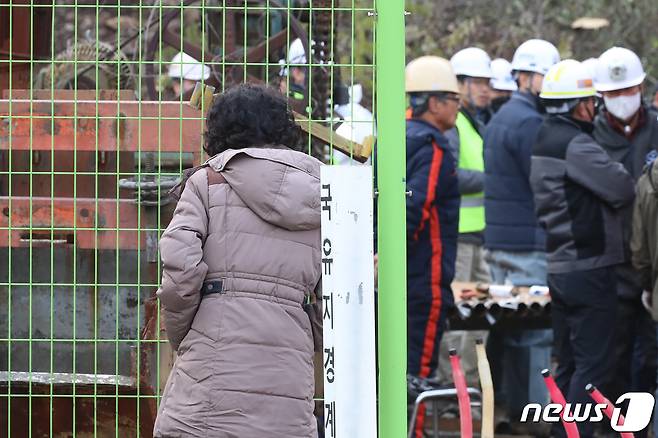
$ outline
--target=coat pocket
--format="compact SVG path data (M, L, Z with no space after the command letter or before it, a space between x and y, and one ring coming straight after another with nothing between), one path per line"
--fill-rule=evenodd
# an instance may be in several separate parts
M211 294L203 298L199 306L191 327L193 330L215 342L219 341L223 298L221 294Z

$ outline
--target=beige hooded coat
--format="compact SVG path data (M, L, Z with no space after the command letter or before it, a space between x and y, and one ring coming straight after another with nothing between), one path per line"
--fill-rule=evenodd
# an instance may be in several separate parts
M304 153L274 147L229 150L214 157L188 179L171 221L160 241L163 270L162 284L157 293L163 306L164 322L168 337L178 356L166 385L154 429L155 437L216 437L221 438L296 437L315 438L317 434L313 410L314 377L313 372L313 343L309 319L302 307L305 297L312 293L320 278L320 162ZM217 292L219 281L222 289L220 293L207 293L209 285Z

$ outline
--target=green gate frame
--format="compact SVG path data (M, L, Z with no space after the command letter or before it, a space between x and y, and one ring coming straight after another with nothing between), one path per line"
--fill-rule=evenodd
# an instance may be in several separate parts
M378 133L377 161L378 217L379 288L378 303L379 433L380 438L399 438L407 435L406 358L406 211L405 194L406 190L404 92L405 40L405 13L403 0L379 0L377 4L376 65L377 78L376 89L376 113Z
M376 117L378 144L376 164L380 178L377 182L379 272L378 319L378 428L380 438L399 438L407 435L406 352L406 239L405 123L404 118L405 13L403 0L376 0L372 14L375 21L374 51ZM41 3L27 5L24 1L9 0L1 6L11 12L11 8L23 8L32 13ZM12 97L12 64L28 63L13 59L10 52L9 58L0 60L0 67L8 66L9 90ZM30 44L29 76L34 78L33 49ZM13 20L12 15L9 19L9 30L13 33ZM55 23L53 18L48 30L54 33ZM32 295L30 291L30 328L32 319L31 299ZM0 305L11 305L11 298ZM9 420L7 433L11 432L11 420ZM8 287L11 292L12 283L10 275ZM7 340L10 348L12 339L10 334ZM52 404L53 395L51 386L50 400ZM9 415L12 410L8 409L3 414ZM75 39L79 36L75 25ZM30 21L30 32L35 25ZM76 0L73 7L79 7Z

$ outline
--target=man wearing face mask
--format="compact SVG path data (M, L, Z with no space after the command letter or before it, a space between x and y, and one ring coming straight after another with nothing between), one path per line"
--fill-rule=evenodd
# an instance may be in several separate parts
M634 194L634 182L624 166L612 160L592 137L596 93L591 75L583 64L574 60L565 60L552 67L546 75L541 94L548 116L542 125L532 154L531 179L537 215L547 235L548 283L552 300L551 315L555 341L555 355L557 359L556 384L570 403L592 403L584 387L589 383L599 386L605 383L609 370L608 359L613 352L614 326L609 322L615 320L617 304L614 267L626 261L622 236L622 210L632 205ZM580 438L593 437L592 422L578 423ZM555 436L562 437L566 434L562 424L555 424Z
M459 214L459 232L455 270L455 281L468 282L472 281L486 283L490 282L489 269L484 259L483 249L485 224L483 191L484 185L483 143L482 134L484 127L482 120L488 117L490 99L491 59L483 49L471 47L459 51L451 58L450 62L457 78L460 92L460 110L457 116L455 127L444 134L449 141L450 150L457 163L457 174L461 199ZM487 331L457 331L447 333L441 350L439 375L442 381L452 382L448 352L449 348L455 348L462 353L462 363L468 384L477 385L479 381L474 345L477 338L486 338Z
M484 133L485 195L485 248L493 282L497 284L509 283L517 286L546 285L545 235L534 213L534 201L529 179L531 154L543 117L539 96L544 76L552 65L559 61L559 54L554 45L544 40L531 39L517 48L512 61L512 68L518 87L510 99L491 119ZM510 330L502 331L493 329L490 334L488 344L489 358L503 357L502 362L494 359L491 363L495 387L500 391L496 395L497 400L506 400L510 418L518 420L525 405L529 403L547 403L548 396L540 371L550 366L551 330ZM535 430L531 435L539 435Z
M494 115L500 108L505 103L511 98L512 92L516 91L518 87L512 75L512 67L509 61L502 58L498 58L491 61L492 78L490 82L491 90L491 98L490 109Z
M614 47L601 54L596 70L595 86L602 95L605 107L595 119L594 137L614 161L622 163L634 179L638 179L641 175L646 155L649 151L658 147L658 114L642 103L641 97L645 73L637 55L626 48ZM628 262L617 269L617 285L619 304L616 333L618 339L615 344L615 369L611 376L612 385L609 396L613 399L626 391L650 391L655 380L655 361L656 349L655 330L649 329L653 326L650 316L644 309L641 303L642 288L638 281L638 275ZM623 233L626 255L631 254L629 245L632 220L632 207L627 207L624 212Z

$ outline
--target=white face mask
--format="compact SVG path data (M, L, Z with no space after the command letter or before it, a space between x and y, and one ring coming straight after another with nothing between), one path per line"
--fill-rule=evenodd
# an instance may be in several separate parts
M629 120L638 110L641 104L641 95L639 92L632 95L622 95L615 97L604 96L605 107L614 116L623 121Z

